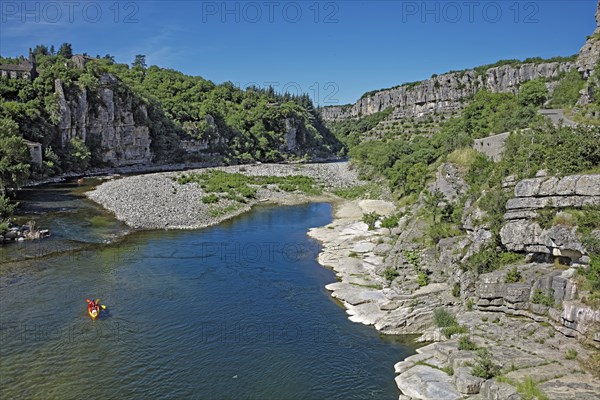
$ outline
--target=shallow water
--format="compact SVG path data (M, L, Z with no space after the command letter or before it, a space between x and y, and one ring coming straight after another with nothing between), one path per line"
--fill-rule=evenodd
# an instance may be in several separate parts
M73 399L89 398L202 399L391 399L399 396L394 381L393 364L415 351L403 343L406 338L381 336L374 328L352 323L323 286L336 280L334 274L315 262L320 246L305 235L309 227L324 225L331 220L331 207L327 204L311 204L302 206L262 208L214 227L193 231L135 233L113 244L82 247L78 250L11 264L12 268L0 276L0 398L50 398ZM99 297L109 310L98 321L91 321L86 312L84 298ZM87 235L82 229L82 241L99 241L109 228Z

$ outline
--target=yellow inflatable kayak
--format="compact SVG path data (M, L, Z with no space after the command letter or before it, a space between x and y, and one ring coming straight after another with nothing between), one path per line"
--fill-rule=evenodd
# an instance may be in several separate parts
M99 317L101 308L103 309L107 308L103 305L101 306L99 302L100 300L98 299L94 302L93 300L85 299L88 304L88 313L90 317L94 320L98 318Z
M100 314L98 309L97 307L93 309L89 309L88 307L88 313L92 319L96 319L99 315Z

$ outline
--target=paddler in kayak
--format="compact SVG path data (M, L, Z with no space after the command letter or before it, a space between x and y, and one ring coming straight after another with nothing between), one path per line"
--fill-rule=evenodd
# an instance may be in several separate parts
M101 301L99 299L93 300L85 299L88 304L88 312L91 318L95 319L99 316L100 312L100 308L105 309L105 306L101 306L99 302Z

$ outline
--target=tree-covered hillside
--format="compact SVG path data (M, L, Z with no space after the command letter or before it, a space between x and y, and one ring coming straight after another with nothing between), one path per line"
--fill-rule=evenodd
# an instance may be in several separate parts
M65 42L56 53L53 47L39 45L34 49L39 75L35 80L0 78L0 176L2 188L15 187L32 177L42 177L73 171L83 171L88 168L110 166L103 162L102 154L107 149L99 147L97 138L80 136L72 138L66 144L60 133L61 108L55 86L56 79L61 81L67 100L81 98L83 91L92 114L95 105L103 105L102 91L109 81L115 95L124 98L133 111L134 124L149 127L153 162L208 161L231 163L243 163L257 161L274 162L291 159L327 158L335 155L340 148L338 141L323 125L308 95L294 95L277 93L271 88L237 88L232 83L216 84L200 77L188 76L176 71L155 66L147 67L143 55L137 56L132 65L115 63L112 56L73 59L71 46ZM45 161L41 169L29 164L29 156L23 139L42 143ZM190 140L209 144L207 151L193 154L184 150L181 142ZM16 64L25 59L0 59L0 64ZM288 144L285 137L292 129L295 134L294 143ZM70 113L87 111L74 109ZM70 116L73 121L78 116Z

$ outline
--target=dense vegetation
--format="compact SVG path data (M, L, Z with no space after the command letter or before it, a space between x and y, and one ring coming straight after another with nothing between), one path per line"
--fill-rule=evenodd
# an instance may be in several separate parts
M111 55L89 59L83 68L78 68L71 59L73 51L70 45L65 42L57 52L40 44L35 48L39 77L34 80L0 78L0 184L2 188L17 186L32 174L38 177L102 166L99 144L89 134L85 143L76 140L62 144L58 128L59 110L54 83L56 79L61 79L68 99L85 90L91 106L102 101L98 90L108 84L120 96L131 102L136 124L149 126L152 143L151 147L156 162L181 161L187 156L180 147L180 140L196 139L211 142L210 153L219 155L222 162L280 161L290 157L328 157L339 150L339 144L321 122L308 95L291 95L287 93L277 93L271 88L250 87L244 90L229 83L217 85L200 77L188 76L176 71L152 66L147 68L144 55L138 55L131 66L115 63ZM28 153L22 138L42 143L44 151L44 167L36 169L28 164ZM295 127L298 133L297 151L289 151L285 145L284 133ZM17 63L22 60L0 58L0 63ZM134 112L143 104L148 111L146 115ZM104 79L108 74L115 76L118 81Z
M362 135L374 128L381 121L388 118L392 111L391 107L386 110L369 115L362 118L357 121L353 120L347 120L329 123L328 125L332 132L336 137L341 142L348 148L358 145L362 140Z

